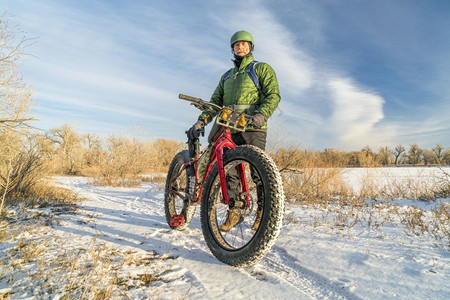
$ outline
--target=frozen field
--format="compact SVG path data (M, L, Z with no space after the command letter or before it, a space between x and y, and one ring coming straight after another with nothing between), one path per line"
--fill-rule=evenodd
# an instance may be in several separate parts
M137 188L117 188L90 186L83 177L57 177L58 184L73 190L85 199L75 213L50 208L29 210L17 216L22 222L18 236L2 243L0 247L0 295L8 295L13 299L58 299L69 291L83 293L83 284L92 284L99 290L108 290L111 298L214 299L448 299L450 295L450 259L448 240L439 246L430 234L410 235L403 224L393 216L391 222L382 221L376 226L367 226L365 222L357 222L351 227L336 226L335 215L322 210L304 207L297 204L288 204L282 231L274 247L262 261L251 267L238 269L223 264L213 257L205 244L201 231L198 212L187 230L180 232L171 230L165 222L163 201L164 193L160 186L148 182ZM345 171L345 179L357 189L359 182L368 176L377 176L382 183L389 175L397 180L421 177L420 181L434 181L433 168L390 168L375 170L369 175L366 169L353 169ZM404 201L401 210L418 204L423 210L425 220L432 219L431 210L441 204L433 202ZM37 248L42 244L38 259L27 261L17 253L32 245ZM65 256L76 260L69 269L58 266L56 258ZM382 210L376 214L366 213L372 218L385 218ZM145 281L143 274L154 274L160 277Z

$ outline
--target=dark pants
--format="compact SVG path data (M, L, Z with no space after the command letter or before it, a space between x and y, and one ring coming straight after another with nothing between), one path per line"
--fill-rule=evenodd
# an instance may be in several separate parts
M232 135L233 142L237 145L243 145L247 144L255 146L263 150L265 150L266 143L267 133L266 131L249 131L245 132L241 132L233 134Z
M241 145L252 145L257 147L265 151L266 140L267 136L267 131L248 131L246 132L241 132L233 134L232 135L233 142L238 146ZM227 185L229 193L229 198L236 198L241 189L240 184L240 180L238 171L237 167L228 171L227 178ZM262 209L263 193L262 187L261 180L256 170L251 167L251 177L253 181L257 187L258 205L258 209Z

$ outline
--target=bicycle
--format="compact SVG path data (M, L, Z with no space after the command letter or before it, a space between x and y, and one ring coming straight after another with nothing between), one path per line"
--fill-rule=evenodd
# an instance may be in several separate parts
M209 248L215 257L223 262L236 267L250 265L260 260L270 249L274 243L281 229L285 200L282 182L277 166L265 152L258 148L250 145L236 146L231 137L231 131L245 131L251 122L251 117L243 113L239 113L228 107L221 107L202 99L180 94L178 98L189 101L197 108L201 110L213 110L217 112L216 125L217 131L210 133L211 139L209 146L201 152L199 139L188 139L188 150L184 150L175 155L170 165L165 186L165 213L167 222L172 229L185 230L194 216L197 204L201 206L200 218L203 236ZM228 232L221 231L219 227L226 219L227 211L232 208L239 208L241 220ZM230 197L227 182L232 174L239 177L239 190L234 192L235 197ZM262 210L262 217L258 227L254 229L258 208ZM259 181L258 185L253 181Z

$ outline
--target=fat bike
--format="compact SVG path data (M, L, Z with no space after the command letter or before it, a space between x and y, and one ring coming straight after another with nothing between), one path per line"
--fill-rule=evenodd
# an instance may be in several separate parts
M285 200L281 176L275 163L265 152L256 147L248 145L238 146L233 142L231 132L245 131L251 122L251 117L227 107L221 107L202 99L180 94L178 98L188 101L198 109L218 112L211 134L208 147L201 151L199 139L188 139L188 150L184 150L175 155L170 165L165 186L165 215L169 226L175 230L185 230L194 216L196 208L200 204L200 220L204 238L212 254L219 260L232 266L241 267L256 263L270 250L280 232L284 210ZM239 209L240 220L232 229L225 232L219 228L225 221L229 209ZM229 182L232 175L238 183L238 188L231 191Z

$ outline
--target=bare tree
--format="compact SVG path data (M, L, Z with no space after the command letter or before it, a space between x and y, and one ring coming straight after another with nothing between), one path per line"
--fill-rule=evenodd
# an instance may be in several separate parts
M0 129L4 128L15 129L25 126L29 126L28 122L34 119L30 118L31 96L32 94L30 89L24 82L21 74L18 70L18 65L24 55L24 49L31 41L24 36L20 37L23 34L16 28L11 28L5 15L0 17Z
M63 173L72 175L80 172L82 165L82 161L83 155L82 151L81 138L74 130L70 125L65 124L61 128L57 128L50 130L47 134L47 138L51 140L56 145L56 153L58 158L56 162L60 164Z
M0 215L3 211L3 208L10 194L19 191L23 191L31 187L35 182L35 177L31 174L37 164L40 157L36 155L34 147L26 147L28 138L30 137L26 128L30 127L29 123L32 119L30 116L31 100L31 93L29 88L24 82L21 74L18 69L18 65L22 60L24 53L24 49L27 45L29 41L17 28L10 28L6 15L0 16Z
M391 150L386 146L387 147L383 147L379 148L379 150L378 154L381 164L385 166L389 165L391 162L391 158L393 155L393 151Z
M361 166L366 167L372 167L377 165L377 163L378 163L375 155L371 149L370 146L366 145L363 149L362 148L358 156Z
M437 161L435 156L433 152L433 151L426 149L425 148L422 152L422 156L424 164L427 165L431 165L436 164Z
M423 150L419 148L420 147L416 144L411 144L410 147L407 157L408 157L408 163L414 165L415 165L419 164L422 160L422 158Z
M437 144L432 150L433 153L437 164L441 164L444 157L444 151L443 153L444 148L443 147L441 144Z
M395 159L394 163L396 166L399 162L399 159L404 152L405 152L405 148L401 145L400 144L396 146L394 151L394 155Z
M83 136L82 139L87 148L84 154L85 154L84 161L88 167L89 166L99 165L102 153L101 140L98 136L94 134L88 133Z
M321 164L324 166L329 167L342 167L347 165L348 163L348 158L345 152L343 151L332 148L326 148L319 156L321 161L316 160L316 165Z
M450 149L447 149L443 154L443 158L442 163L448 165L450 165Z

